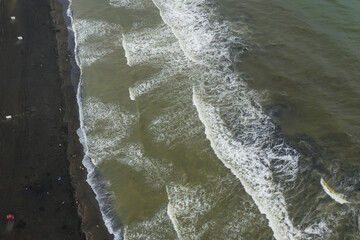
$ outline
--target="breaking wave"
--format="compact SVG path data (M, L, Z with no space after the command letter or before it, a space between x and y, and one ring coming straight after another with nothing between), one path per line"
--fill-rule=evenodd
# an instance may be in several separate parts
M235 36L227 21L218 21L214 16L213 11L206 7L209 2L204 0L191 1L177 0L179 1L153 0L158 9L163 20L171 29L177 39L184 53L196 66L191 77L194 85L193 92L193 102L196 107L201 121L204 125L206 135L209 140L214 151L218 157L240 180L248 194L252 196L260 211L265 214L277 239L301 239L302 233L293 225L288 213L283 191L290 186L296 177L297 169L298 155L295 150L288 146L281 137L277 135L276 129L267 116L263 113L254 93L248 90L243 80L232 71L232 61L231 48L236 47L244 51L248 48L240 34ZM281 184L274 181L274 175L281 176L283 180Z

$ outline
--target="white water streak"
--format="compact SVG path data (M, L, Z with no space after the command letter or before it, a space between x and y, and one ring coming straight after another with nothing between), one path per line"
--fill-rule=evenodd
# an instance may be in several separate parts
M84 116L82 98L81 92L82 92L82 80L81 75L79 81L77 88L77 92L76 96L79 109L79 113L80 127L77 132L79 136L80 142L82 143L84 150L84 158L82 162L87 169L88 173L87 177L87 181L95 193L97 202L98 201L102 217L104 219L104 223L109 233L114 235L114 240L122 240L121 234L121 230L116 228L108 211L106 199L103 198L107 196L102 196L101 191L102 183L95 180L93 174L94 170L94 166L87 162L88 146L88 139L86 135L84 124ZM82 67L80 58L79 54L79 46L78 39L81 38L76 30L76 27L74 23L74 19L71 7L72 5L72 0L69 0L68 8L66 12L71 21L71 27L68 27L69 32L73 32L74 36L75 47L74 51L75 55L75 60L79 68L82 76Z
M230 46L239 40L231 34L228 24L212 20L209 12L204 11L207 0L197 0L193 1L181 0L170 1L166 0L152 0L158 8L163 20L171 29L177 39L184 53L189 59L202 66L202 72L205 76L197 80L201 82L202 93L219 104L219 108L209 105L202 100L194 87L193 100L201 120L205 127L205 133L219 159L240 179L248 194L252 196L260 211L266 215L269 221L269 225L272 229L277 239L301 239L301 232L294 227L287 213L285 200L280 187L274 183L270 166L274 167L276 171L290 178L289 182L295 178L297 169L297 155L278 155L277 151L293 154L294 150L289 150L287 146L280 143L272 149L268 147L269 137L273 128L264 115L257 109L253 107L251 98L247 97L246 87L237 76L228 69L231 67ZM233 139L233 134L229 129L227 124L220 118L219 111L225 111L224 105L229 108L227 114L231 117L237 117L231 111L240 111L238 115L243 115L244 119L239 119L233 127L240 127L244 130L239 137L239 142ZM205 82L210 83L210 87L202 86ZM232 110L229 105L235 106ZM239 99L238 94L243 94Z
M162 208L151 218L146 219L142 222L129 224L124 227L124 240L145 240L164 239L173 240L177 239L175 231L171 228L171 222L168 215L167 216L166 208Z
M149 4L149 1L145 0L110 0L110 5L114 7L120 7L128 9L142 9L146 8Z
M161 71L145 81L136 84L132 87L129 88L130 99L134 100L142 95L151 91L159 87L165 83L174 79L177 74L185 72L189 67L189 62L185 56L182 53L177 40L172 34L170 29L167 25L163 24L153 29L145 29L131 32L123 35L123 46L128 65L132 67L133 66L144 64L163 69Z
M101 59L107 55L113 52L117 48L121 46L120 25L110 24L103 21L96 20L76 19L74 22L74 27L76 28L77 36L77 45L79 57L78 60L81 67L89 66L95 62Z
M108 158L112 158L114 152L121 148L124 139L129 136L136 120L136 116L126 111L119 106L112 104L104 104L99 99L93 98L87 98L83 100L84 129L88 139L87 143L89 150L87 154L92 160L95 165L97 165Z
M244 146L241 142L237 142L230 139L231 134L225 126L216 109L202 101L195 88L193 89L193 100L199 114L199 117L205 127L205 133L211 144L211 145L217 156L224 164L228 168L232 171L235 176L240 180L246 191L253 199L261 212L266 215L269 221L269 225L272 229L276 239L301 239L301 232L293 226L286 210L285 200L278 188L272 181L272 173L269 168L260 161L263 150L255 147Z
M346 200L342 194L336 192L328 186L326 182L325 182L321 177L320 182L325 192L333 199L337 202L341 204L349 204L350 202Z

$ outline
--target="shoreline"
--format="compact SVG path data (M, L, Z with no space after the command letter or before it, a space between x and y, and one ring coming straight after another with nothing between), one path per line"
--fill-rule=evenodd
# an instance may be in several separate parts
M70 164L69 171L77 205L78 213L82 220L82 230L88 239L114 239L109 233L105 225L101 215L99 204L96 199L96 195L86 180L88 173L83 164L84 154L83 148L78 136L77 131L80 127L79 114L79 106L77 103L77 92L79 88L81 72L76 62L74 50L75 50L74 36L72 32L68 29L71 22L66 14L67 8L69 4L68 0L50 0L52 17L55 21L56 35L59 58L58 63L61 77L63 78L62 89L66 104L66 112L63 120L68 124L68 141L67 158Z
M70 64L74 55L71 49L71 41L64 17L65 5L55 0L29 1L7 0L0 2L0 90L0 163L2 167L0 171L0 190L2 194L0 200L0 239L113 239L104 224L94 192L86 181L87 173L82 164L83 156L82 147L76 132L79 127L79 113L76 98L77 83L75 66ZM5 216L9 214L15 214L15 221L7 222ZM15 16L16 20L11 20L9 16ZM19 35L23 40L16 40ZM12 119L5 119L10 114Z

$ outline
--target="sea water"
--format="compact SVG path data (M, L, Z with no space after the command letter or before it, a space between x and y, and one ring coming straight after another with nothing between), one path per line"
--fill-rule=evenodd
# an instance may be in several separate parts
M359 188L360 102L360 49L358 45L360 38L360 4L356 1L275 1L251 0L247 1L227 0L72 0L67 14L71 16L76 45L76 61L81 70L81 80L78 90L81 126L78 132L85 149L84 163L88 170L88 181L95 191L106 225L116 239L356 239L360 233L358 226L359 213L357 207L360 201ZM340 195L348 202L342 205L329 196L329 191ZM324 178L326 185L319 183Z

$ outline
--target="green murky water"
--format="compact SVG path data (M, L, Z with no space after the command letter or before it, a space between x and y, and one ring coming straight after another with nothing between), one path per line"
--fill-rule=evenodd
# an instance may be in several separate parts
M78 52L78 60L82 70L83 129L86 135L87 153L94 165L86 165L97 173L89 176L100 197L100 204L110 230L120 239L357 239L359 235L359 179L360 111L357 106L360 102L360 49L358 43L360 39L360 4L356 1L295 1L175 0L143 0L125 1L73 0L72 7ZM321 177L339 194L327 195L320 183ZM338 204L339 199L346 199L350 204Z

